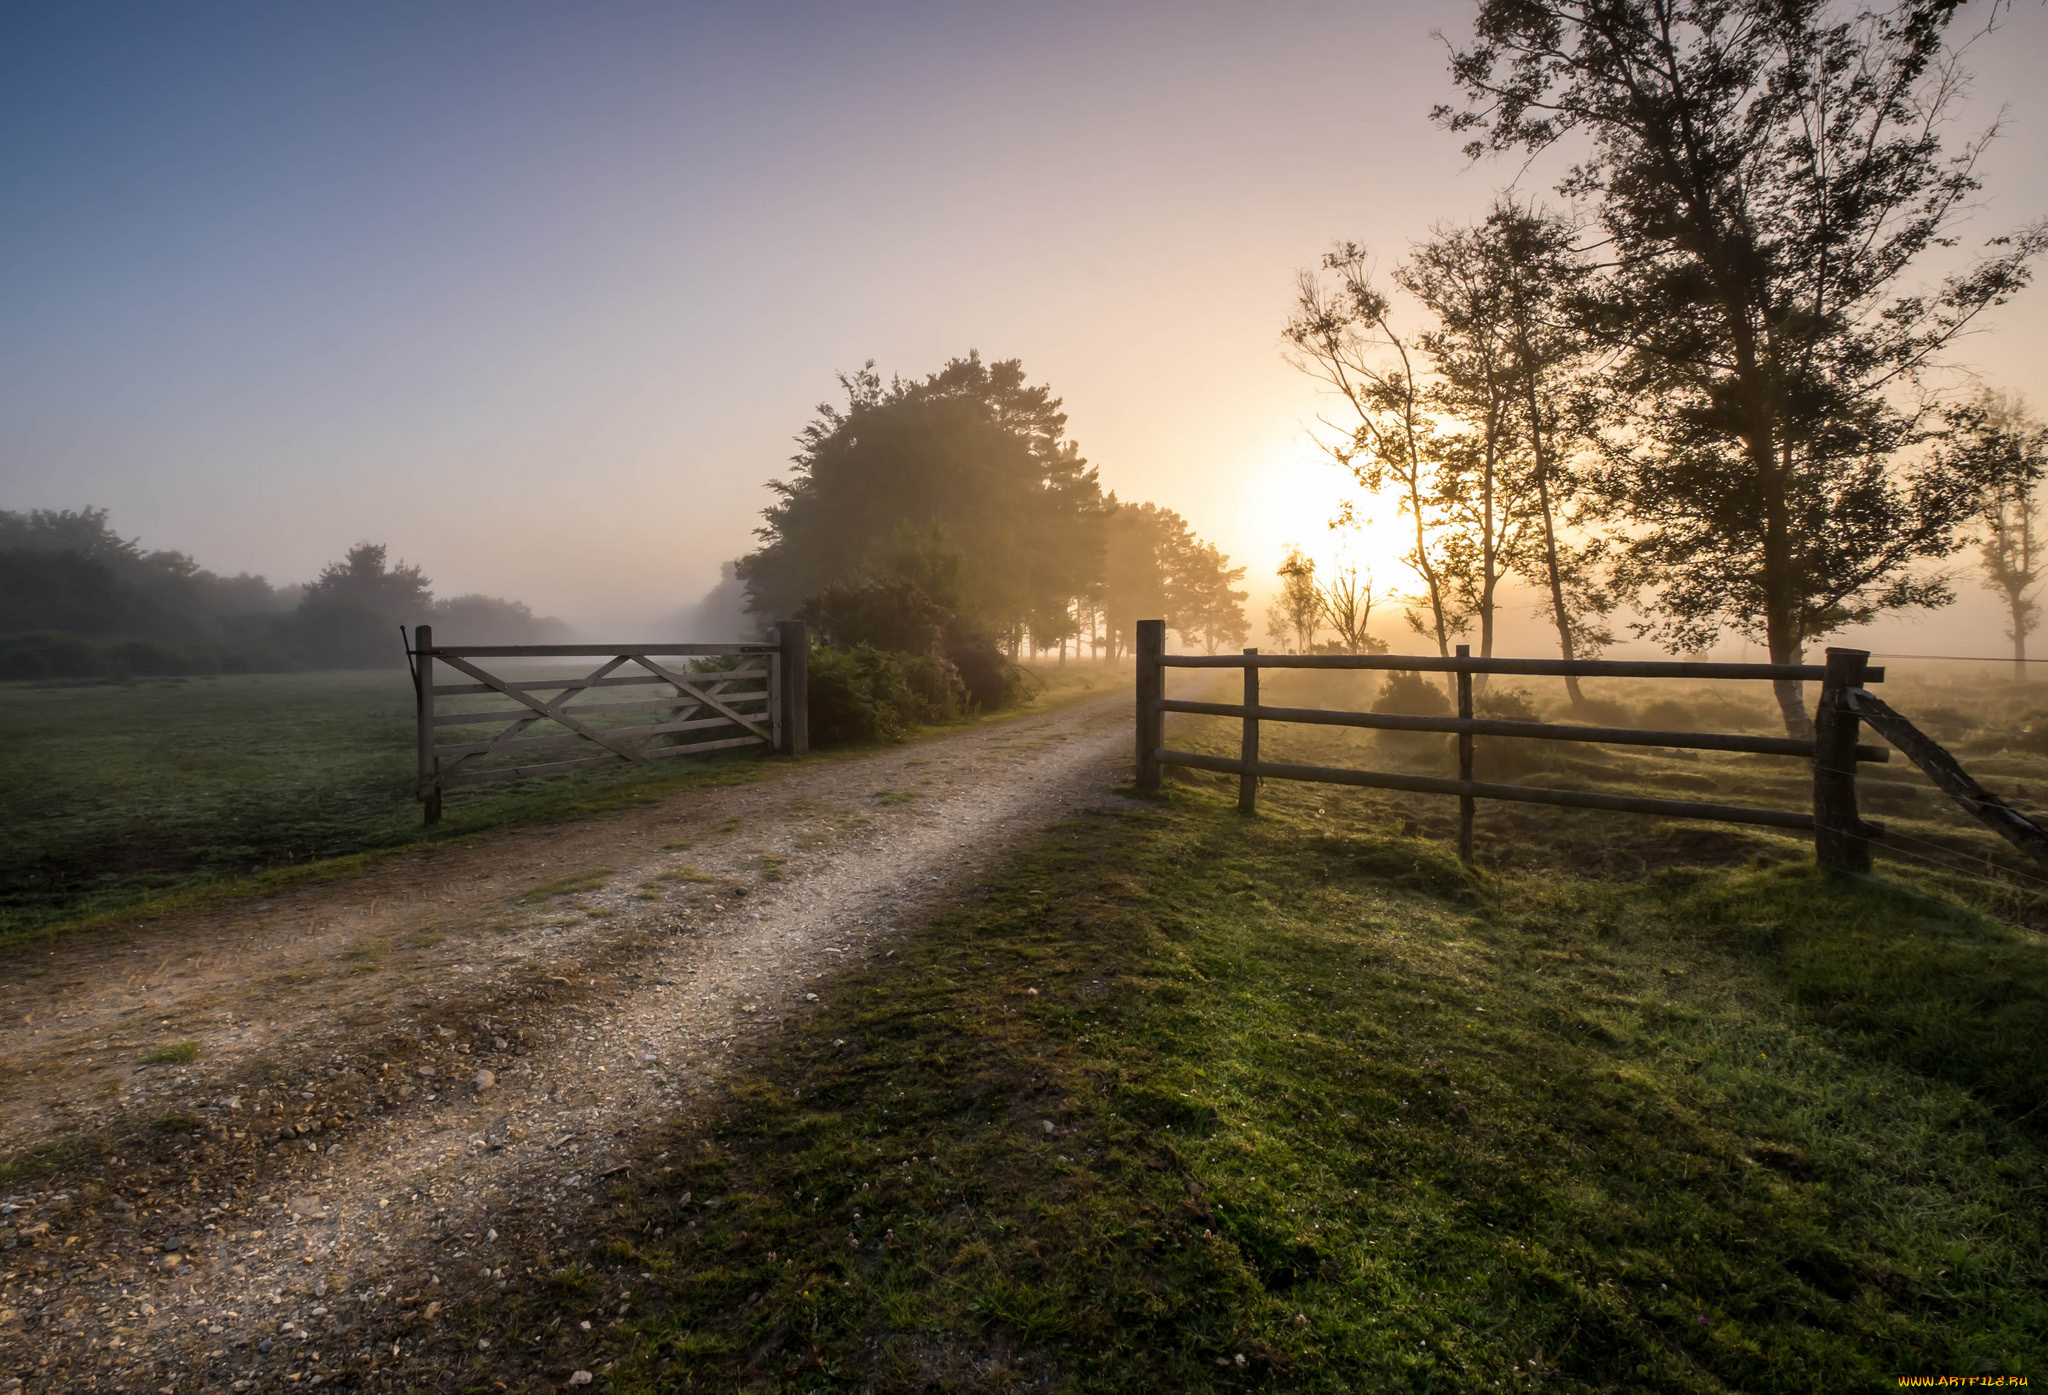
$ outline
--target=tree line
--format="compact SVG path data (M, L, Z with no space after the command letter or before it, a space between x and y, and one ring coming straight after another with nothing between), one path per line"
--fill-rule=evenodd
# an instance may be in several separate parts
M80 678L398 666L404 661L397 626L430 623L443 627L443 636L475 643L549 642L568 638L568 627L517 602L473 593L437 600L421 567L390 561L386 546L362 542L307 583L277 587L258 574L217 575L183 552L147 549L111 528L106 509L0 511L0 679Z
M1320 381L1337 407L1325 446L1364 489L1398 500L1414 586L1403 606L1412 628L1441 654L1468 632L1491 654L1501 585L1516 577L1536 594L1564 657L1590 657L1612 641L1611 616L1628 603L1636 631L1677 652L1702 651L1730 632L1762 644L1774 663L1802 662L1813 642L1886 613L1949 604L1954 580L1936 564L1978 538L1989 583L2005 597L2018 653L2037 617L2030 595L2041 576L2035 497L2047 458L2040 423L1996 393L1957 403L1940 376L1957 337L2024 287L2048 234L2042 222L1996 237L1946 276L1923 271L1958 241L1990 130L1948 141L1965 87L1952 0L1909 0L1872 13L1806 0L1481 0L1471 38L1451 54L1460 100L1434 112L1442 127L1468 136L1467 157L1568 155L1558 211L1510 190L1474 225L1436 227L1401 263L1383 271L1363 247L1343 243L1303 277L1284 334L1293 362ZM1333 613L1313 579L1282 568L1281 630ZM1810 730L1798 683L1777 684L1787 731Z
M1029 384L1020 360L988 362L974 351L923 377L882 380L872 364L840 377L844 403L824 403L802 432L789 476L769 483L776 496L757 532L762 545L735 564L752 613L763 618L803 614L831 646L936 656L956 673L965 701L998 706L1015 694L1014 662L1027 654L1118 656L1131 650L1137 619L1164 616L1183 641L1213 650L1245 640L1243 573L1169 508L1118 500L1066 435L1067 418L1048 386Z

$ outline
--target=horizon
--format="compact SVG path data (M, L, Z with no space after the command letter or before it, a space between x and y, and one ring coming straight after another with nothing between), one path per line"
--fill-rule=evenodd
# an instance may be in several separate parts
M1476 216L1516 171L1503 160L1469 165L1427 111L1453 96L1434 29L1462 34L1470 4L1407 9L1303 3L1259 11L1056 7L612 7L595 19L530 6L275 12L251 5L12 16L0 171L19 213L0 233L0 509L107 507L118 531L216 570L299 583L364 539L425 568L440 594L501 594L595 634L635 632L699 600L743 551L802 427L860 363L913 378L975 348L1052 387L1106 491L1172 508L1246 570L1254 635L1285 543L1330 558L1342 545L1324 526L1346 483L1308 444L1317 395L1279 356L1295 273L1340 238L1367 242L1389 266L1433 224ZM1977 79L1963 130L2006 113L1966 235L1977 242L2048 211L2039 54L2048 53L2048 13L2032 9L1969 54ZM2048 404L2048 305L2038 287L1989 319L1957 356L1996 386ZM1994 599L1966 575L1949 610L1899 616L1832 641L1996 656L2004 641ZM1333 78L1325 54L1370 56ZM1538 167L1518 187L1542 196L1553 180ZM1511 600L1502 643L1526 627Z

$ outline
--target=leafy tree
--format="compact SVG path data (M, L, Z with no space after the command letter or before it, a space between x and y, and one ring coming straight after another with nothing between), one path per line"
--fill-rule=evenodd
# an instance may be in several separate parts
M1424 384L1423 403L1437 418L1458 424L1440 436L1430 511L1439 521L1442 580L1457 595L1459 612L1477 618L1481 656L1493 655L1497 590L1529 527L1532 501L1514 487L1531 473L1518 465L1513 419L1515 363L1506 307L1511 270L1486 228L1438 228L1395 273L1394 280L1432 314L1436 323L1416 338L1432 372Z
M2048 566L2042 534L2041 482L2048 473L2048 428L2016 397L1985 392L1975 402L1954 410L1949 449L1973 457L1965 469L1990 480L1980 512L1979 556L1986 586L2000 595L2008 615L2007 637L2014 643L2015 680L2026 680L2026 640L2041 619L2036 590Z
M973 353L920 380L893 379L886 387L870 365L841 379L846 405L823 404L801 435L792 478L771 483L778 500L764 512L763 545L737 564L755 615L792 615L805 599L880 563L906 529L939 531L961 560L953 609L1013 636L1045 616L1064 613L1101 573L1104 508L1095 471L1064 436L1066 417L1047 387L1027 385L1018 360L986 364Z
M106 607L91 615L78 610L76 589L64 620L50 619L26 628L53 627L83 633L122 632L188 639L209 632L211 622L222 618L275 613L287 609L287 601L262 577L245 573L225 578L203 568L189 555L174 551L145 551L136 540L123 538L110 526L107 509L89 507L76 510L0 511L0 553L15 557L14 570L24 577L33 572L40 580L19 582L33 592L70 589L96 568L105 580L90 583L104 598Z
M1346 242L1323 258L1322 269L1331 279L1306 271L1299 279L1296 308L1284 331L1297 367L1325 384L1346 404L1348 421L1323 447L1369 494L1392 488L1414 528L1414 543L1401 559L1423 583L1420 602L1427 612L1409 617L1418 632L1434 638L1441 655L1449 654L1450 638L1464 623L1452 574L1458 565L1453 548L1446 548L1444 510L1449 493L1441 481L1445 448L1430 410L1424 364L1417 362L1417 350L1393 324L1391 299L1375 285L1369 258L1363 247ZM1335 522L1352 521L1348 504Z
M365 542L350 548L341 561L328 564L308 587L293 619L296 642L309 659L317 664L339 667L390 667L402 662L403 652L394 632L397 626L433 619L432 585L419 566L389 564L387 546Z
M1229 568L1227 557L1197 537L1177 512L1149 503L1126 503L1109 496L1104 563L1098 595L1113 655L1132 649L1136 620L1161 617L1184 643L1201 642L1212 652L1222 643L1241 643L1245 633L1241 606L1246 594L1231 587L1244 576L1244 568Z
M1323 605L1316 578L1316 563L1296 545L1290 543L1275 574L1281 580L1281 588L1269 605L1267 616L1267 631L1287 652L1308 653L1312 648L1322 619Z
M2039 224L1998 240L1973 265L1927 289L1902 284L1926 251L1951 242L1953 221L1977 189L1978 138L1951 157L1940 138L1965 86L1945 37L1957 0L1905 0L1878 14L1855 14L1816 0L1479 0L1474 42L1451 62L1467 104L1437 113L1452 129L1479 134L1467 150L1538 151L1575 136L1583 147L1561 191L1597 207L1610 261L1584 297L1580 323L1617 357L1603 492L1631 520L1618 575L1654 596L1657 610L1645 629L1675 648L1703 648L1728 626L1765 641L1773 662L1798 662L1809 641L1891 610L1947 603L1950 587L1915 564L1953 551L1986 483L1959 453L1922 453L1929 412L1911 393L1948 344L1982 312L2017 293L2048 234ZM1811 731L1798 683L1782 683L1776 693L1788 732Z
M1221 647L1241 648L1249 634L1243 607L1249 593L1234 587L1247 574L1244 567L1229 567L1229 559L1214 546L1191 538L1191 544L1181 555L1173 620L1185 643L1191 639L1202 644L1207 654L1215 654Z
M1597 416L1604 397L1589 380L1593 367L1587 341L1573 330L1571 312L1589 272L1575 248L1576 230L1569 224L1502 198L1486 218L1481 245L1502 287L1500 311L1511 352L1511 392L1527 454L1519 486L1531 522L1509 549L1510 565L1536 586L1565 660L1590 657L1613 640L1605 620L1617 601L1605 582L1606 538L1584 531L1595 519L1584 492L1582 471L1574 468L1574 444L1585 439L1584 421ZM1563 680L1575 714L1583 718L1589 711L1577 677Z
M344 606L362 610L392 624L431 618L433 601L430 581L420 567L403 563L391 566L386 545L363 542L349 549L342 560L327 564L307 588L303 604Z
M570 627L558 618L536 615L527 603L479 594L467 594L435 602L431 613L439 641L482 644L561 643L571 639Z

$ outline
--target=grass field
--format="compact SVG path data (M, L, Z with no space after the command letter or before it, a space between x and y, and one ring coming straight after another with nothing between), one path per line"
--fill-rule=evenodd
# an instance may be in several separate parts
M2048 1122L2038 1110L2048 1055L2048 943L1898 880L1825 876L1791 860L1644 871L1641 853L1686 845L1683 831L1608 816L1499 872L1468 873L1413 827L1401 801L1366 792L1270 784L1256 819L1234 813L1228 791L1202 780L1057 828L982 897L903 943L886 965L836 984L811 1021L787 1030L708 1122L676 1129L663 1164L616 1185L609 1229L519 1305L470 1312L473 1331L583 1365L590 1323L626 1342L612 1389L1190 1391L1568 1390L1831 1391L1890 1388L1896 1375L2037 1373L2048 1345ZM1604 832L1629 840L1629 868L1600 859Z
M0 684L0 932L0 944L89 917L255 878L301 875L337 860L428 838L414 797L414 695L404 670L232 676L75 685ZM758 757L743 752L465 788L450 794L435 838L455 837L518 821L572 817L665 794L708 779L748 779ZM1120 680L1106 669L1078 665L1042 671L1037 702L1058 703Z

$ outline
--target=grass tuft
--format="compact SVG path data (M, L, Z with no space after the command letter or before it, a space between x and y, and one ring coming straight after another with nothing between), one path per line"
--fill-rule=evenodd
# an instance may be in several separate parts
M196 1041L183 1041L154 1048L138 1058L138 1063L144 1065L173 1064L189 1064L196 1060L201 1045Z
M607 878L613 875L613 869L602 868L591 872L571 875L537 884L523 892L518 899L524 902L535 902L602 889Z

